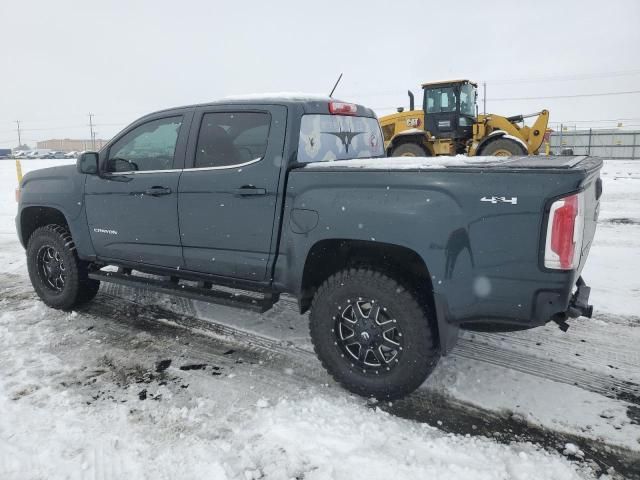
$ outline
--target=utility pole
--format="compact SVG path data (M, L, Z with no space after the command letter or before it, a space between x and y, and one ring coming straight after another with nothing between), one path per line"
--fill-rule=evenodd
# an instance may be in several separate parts
M19 147L22 145L21 140L21 136L20 121L18 120L16 120L17 127L18 139L18 145Z
M89 117L90 125L89 123L90 129L90 138L92 145L92 150L95 151L95 136L93 128L93 118L94 114L90 113L89 112Z
M486 82L483 82L483 114L486 115L486 104L487 100L486 93Z

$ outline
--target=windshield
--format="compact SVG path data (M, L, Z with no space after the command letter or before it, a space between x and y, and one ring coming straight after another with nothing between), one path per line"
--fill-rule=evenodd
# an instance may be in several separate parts
M368 117L362 117L333 115L311 114L302 116L298 149L298 162L304 163L384 156L384 149L382 135L377 119Z
M460 101L460 113L464 115L475 116L476 114L475 107L476 93L476 89L473 85L469 84L465 84L461 86Z
M454 89L451 87L446 87L442 88L433 88L425 91L425 111L428 113L454 112L456 109L456 97Z

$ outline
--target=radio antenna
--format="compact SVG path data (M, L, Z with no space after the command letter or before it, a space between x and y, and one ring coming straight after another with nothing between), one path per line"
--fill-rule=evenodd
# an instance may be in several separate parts
M335 91L343 75L343 73L340 73L340 74L332 89L330 95L329 93L329 98L332 98L333 94Z

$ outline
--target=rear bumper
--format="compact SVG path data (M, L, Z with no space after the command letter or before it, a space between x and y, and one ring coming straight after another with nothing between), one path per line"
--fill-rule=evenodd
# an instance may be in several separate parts
M504 290L510 295L507 301L476 303L466 311L467 315L454 315L458 312L450 312L447 321L452 324L468 326L472 325L476 326L490 324L494 329L503 324L505 329L526 329L544 325L550 321L563 322L569 318L575 318L580 316L591 317L594 308L589 304L590 288L576 272L565 272L566 278L557 282L554 288L535 291L531 297L528 308L524 307L526 302L518 303L519 299L512 294L516 289ZM521 290L518 294L523 298L527 294Z
M573 282L567 284L563 287L552 290L545 290L537 292L533 300L533 313L531 319L531 326L540 325L545 323L552 319L563 318L576 318L580 316L591 317L593 308L588 302L590 294L590 287L587 286L580 275L575 283L575 291Z

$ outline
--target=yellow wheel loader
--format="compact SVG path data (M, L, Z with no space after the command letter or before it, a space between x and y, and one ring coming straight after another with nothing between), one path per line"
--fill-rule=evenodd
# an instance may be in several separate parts
M398 113L381 117L380 122L388 156L428 156L464 154L470 156L484 155L501 156L536 155L543 141L549 118L549 113L546 109L533 114L504 117L493 114L478 115L477 100L477 84L466 79L423 84L423 104L421 110L415 110L414 95L409 91L410 108L408 112L399 107ZM537 117L532 126L524 126L524 118Z

